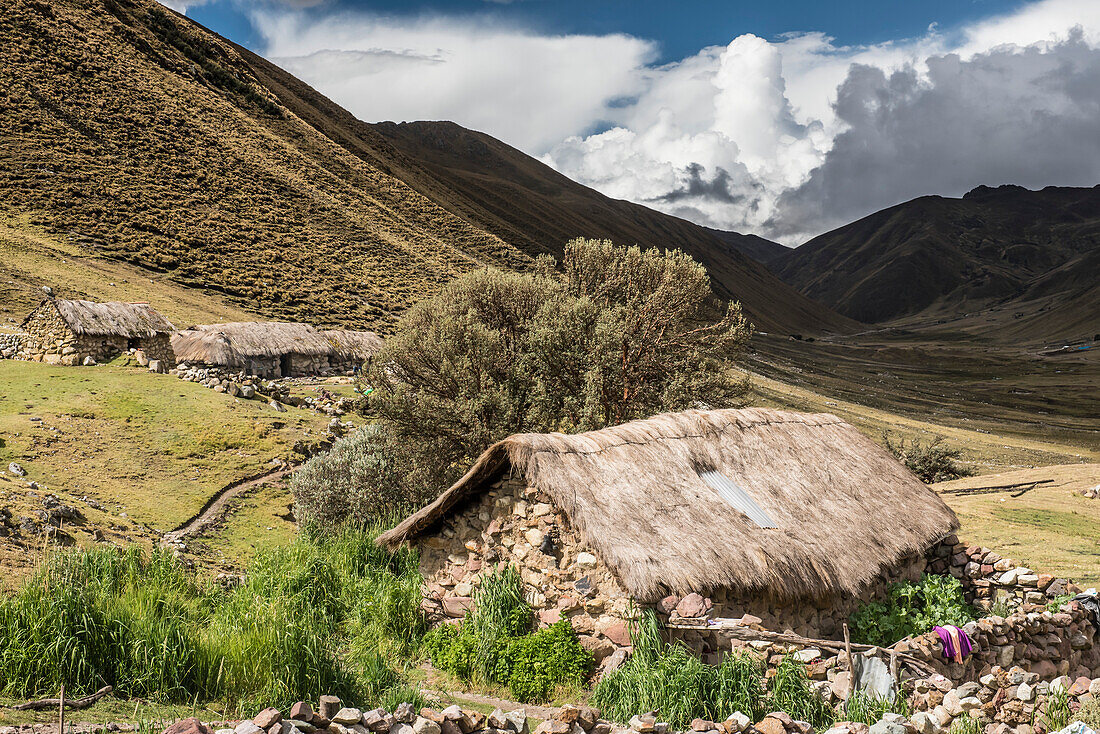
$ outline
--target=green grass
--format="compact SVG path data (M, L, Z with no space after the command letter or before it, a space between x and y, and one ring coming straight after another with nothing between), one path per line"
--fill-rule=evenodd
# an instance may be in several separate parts
M0 433L0 466L16 460L27 470L28 476L83 512L88 521L69 529L80 543L89 542L93 528L99 528L111 538L124 542L142 541L147 548L156 531L169 531L199 511L211 496L226 485L269 469L272 458L293 456L291 447L307 427L315 433L327 424L327 416L289 407L287 413L277 413L261 401L237 401L192 383L116 363L94 367L64 367L2 359L0 367ZM35 508L32 496L13 499L15 514L30 514ZM103 504L103 512L88 506L79 499L86 496ZM125 528L124 532L111 531L111 525Z
M414 662L420 634L418 561L412 552L385 553L372 542L377 532L347 531L321 540L303 537L277 551L261 554L250 567L245 585L228 592L201 580L158 551L147 558L135 546L123 552L107 548L56 553L16 595L0 600L0 678L3 695L22 698L53 693L61 683L72 696L84 695L110 683L118 696L151 700L163 704L216 701L241 710L308 700L326 692L365 704L420 698L405 686L405 667Z
M660 719L669 722L675 729L684 729L695 717L720 722L737 710L757 721L770 711L782 710L796 719L809 721L818 729L826 728L836 718L832 709L810 689L804 666L789 657L780 664L770 682L765 682L765 667L762 660L749 651L726 655L718 666L707 665L680 643L664 643L659 625L652 611L647 611L631 629L635 654L619 669L601 679L593 691L592 702L610 719L625 723L636 713L655 710Z

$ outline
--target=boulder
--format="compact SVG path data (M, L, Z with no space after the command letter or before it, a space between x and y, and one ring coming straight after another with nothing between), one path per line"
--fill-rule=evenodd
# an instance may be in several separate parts
M311 705L307 702L299 701L292 706L290 710L290 719L308 722L312 722L314 712Z
M507 728L518 734L529 734L530 730L526 711L522 709L518 709L506 713L505 717L508 723Z
M708 599L706 599L697 593L691 593L682 599L676 606L675 611L679 616L687 618L697 618L705 616L711 606Z
M464 617L467 611L473 607L473 598L469 596L453 596L443 598L443 611L448 617L457 618Z
M212 729L195 717L190 717L176 722L163 730L163 734L214 734Z
M270 707L264 709L254 717L253 722L259 727L266 730L282 721L282 717L281 712L276 708Z
M630 729L641 734L650 734L654 731L656 724L656 718L652 715L647 714L645 715L636 715L631 718L629 722Z
M255 723L250 720L243 720L234 729L235 734L263 734L264 730L256 725Z
M345 707L339 710L333 716L329 717L333 723L337 723L347 727L362 722L363 715L360 709L349 707Z
M737 711L730 715L723 724L723 728L727 734L740 734L748 729L752 723L751 719L740 711Z
M439 724L422 716L418 716L414 720L411 726L414 734L441 734L441 728Z
M406 702L398 705L394 710L393 717L397 722L405 724L411 724L415 721L416 713L411 703Z

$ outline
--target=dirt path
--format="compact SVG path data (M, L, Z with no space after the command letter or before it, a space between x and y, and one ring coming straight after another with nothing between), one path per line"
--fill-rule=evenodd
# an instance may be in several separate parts
M259 485L278 480L287 475L291 469L283 468L268 471L227 485L212 496L198 513L162 537L162 544L168 544L199 533L224 518L228 510L228 503L236 497Z

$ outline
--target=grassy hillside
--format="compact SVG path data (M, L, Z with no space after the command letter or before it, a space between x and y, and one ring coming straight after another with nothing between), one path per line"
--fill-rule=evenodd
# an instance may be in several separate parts
M272 317L386 331L397 314L457 274L486 265L523 269L537 252L556 251L576 236L611 236L621 243L685 249L708 265L719 295L739 298L756 321L771 328L816 331L849 329L854 324L805 298L701 227L625 202L609 200L494 139L451 125L429 127L458 137L445 139L446 161L438 158L439 149L384 135L385 127L365 124L284 71L151 0L11 0L0 28L0 87L6 91L0 110L0 214L19 216L84 253L139 266L187 286L219 292L237 306ZM493 151L487 159L464 143L469 139Z
M26 314L40 303L43 297L42 286L50 286L65 297L104 301L147 301L179 327L192 324L256 319L254 314L230 304L219 294L181 287L169 280L164 274L116 261L102 259L68 238L47 233L40 227L30 224L26 215L18 217L0 217L0 327L16 328Z
M934 484L937 491L1051 479L1055 482L1036 487L1017 498L1008 493L944 496L963 522L960 535L970 541L984 545L1042 571L1075 579L1083 587L1100 586L1100 542L1095 529L1100 526L1100 500L1083 498L1077 492L1100 484L1100 463L1040 467Z
M859 321L875 323L904 319L907 324L928 324L967 316L985 325L984 334L1014 341L1048 342L1058 339L1090 339L1100 331L1100 303L1096 273L1100 258L1095 246L1100 239L1100 188L1048 188L1033 192L1014 185L996 188L980 187L957 199L929 195L891 207L822 235L769 262L769 267L801 292ZM981 337L983 330L975 327L970 333Z
M92 543L98 536L119 543L135 542L148 546L199 511L207 500L226 485L271 469L272 459L292 457L292 445L306 434L322 431L329 418L309 411L290 408L281 414L259 401L239 401L186 381L117 363L90 368L71 368L4 360L0 366L0 465L4 470L12 460L23 466L28 476L18 479L5 471L0 483L0 505L9 509L17 526L21 517L35 518L47 491L56 494L62 503L77 508L86 518L80 522L66 522L63 528L79 544ZM32 532L0 539L0 566L27 570L43 546L42 538ZM37 490L27 487L28 480L42 485ZM13 582L18 572L2 574Z

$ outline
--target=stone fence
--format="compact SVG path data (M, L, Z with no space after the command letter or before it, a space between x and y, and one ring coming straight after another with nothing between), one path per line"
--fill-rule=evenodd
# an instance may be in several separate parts
M22 348L25 335L18 333L0 333L0 358L5 359L14 359Z

